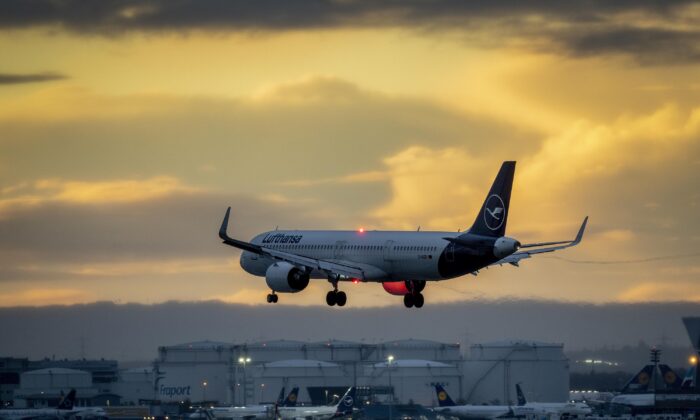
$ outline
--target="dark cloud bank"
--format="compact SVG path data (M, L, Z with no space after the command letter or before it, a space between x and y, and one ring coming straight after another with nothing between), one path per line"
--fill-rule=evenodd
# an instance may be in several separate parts
M0 308L0 323L3 327L0 355L39 357L78 357L83 338L87 356L116 358L122 360L150 360L157 356L157 346L206 339L240 343L274 339L315 340L338 339L370 342L406 338L421 338L452 342L481 342L514 338L540 340L564 343L568 351L637 344L641 340L652 345L664 340L670 345L690 348L680 317L700 314L700 305L691 303L608 304L601 305L530 301L475 301L451 304L429 305L419 311L408 311L401 307L342 309L321 307L260 306L254 307L216 302L184 303L173 302L153 305L98 303L83 305L30 308Z
M16 74L0 73L0 85L10 85L43 82L62 80L68 77L59 73L49 72L44 73L24 74Z
M402 0L384 1L362 0L308 0L296 1L274 0L241 0L235 1L213 0L143 1L27 0L7 0L0 3L0 28L22 28L40 25L57 25L82 34L116 35L131 31L185 31L189 30L244 31L274 31L346 27L397 27L422 30L457 30L467 34L476 33L475 29L489 28L488 44L505 42L512 38L526 40L526 44L547 44L571 54L582 55L618 53L630 55L643 63L696 62L700 57L700 30L689 29L697 26L698 15L686 7L694 2L687 0L660 1L656 0L625 1L520 1Z

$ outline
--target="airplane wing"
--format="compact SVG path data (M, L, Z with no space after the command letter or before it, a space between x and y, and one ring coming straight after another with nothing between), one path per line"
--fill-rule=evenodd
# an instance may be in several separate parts
M314 269L341 276L363 280L366 278L365 271L363 267L307 257L292 253L269 248L247 242L234 239L227 235L227 227L231 208L228 207L219 232L219 236L225 244L250 252L275 259L283 261L299 266L306 267L309 271Z
M493 263L490 265L502 265L507 263L518 267L520 261L524 259L531 258L531 256L543 253L548 253L578 245L582 239L588 220L588 216L586 216L575 238L570 241L546 242L521 245L519 251ZM525 248L527 250L520 251Z

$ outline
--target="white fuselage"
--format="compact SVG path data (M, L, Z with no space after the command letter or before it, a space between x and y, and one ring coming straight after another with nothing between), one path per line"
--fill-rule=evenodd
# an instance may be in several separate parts
M406 280L441 280L445 278L439 273L438 264L441 254L448 249L451 244L444 237L457 237L459 233L449 232L354 231L274 231L261 234L252 239L251 243L258 245L307 257L341 263L351 263L355 266L363 267L367 275L366 281ZM275 261L250 252L243 252L241 256L241 265L248 273L259 276L264 276L268 267ZM327 278L327 273L315 270L311 274L311 278ZM445 258L455 257L445 252Z
M614 404L618 404L633 407L651 407L655 405L655 393L641 393L639 394L620 394L612 398L611 403Z
M512 413L512 407L499 405L463 405L459 406L455 405L456 406L436 407L432 410L438 413L463 419L477 419L502 417Z
M214 407L209 410L214 417L218 419L244 419L258 418L262 419L270 417L272 406L262 405L257 405L253 406L227 407Z
M88 419L103 418L107 417L105 410L100 407L75 407L71 409L41 408L31 409L4 409L0 410L0 419L7 420L29 419L38 418L73 418Z
M295 419L299 418L319 420L325 420L334 417L337 411L337 406L309 406L305 407L302 406L298 407L278 407L277 419Z
M545 415L549 414L564 415L584 415L591 414L592 410L586 403L573 403L569 402L561 403L549 403L529 402L524 405L513 407L514 414L517 416L526 416L530 414L537 415Z

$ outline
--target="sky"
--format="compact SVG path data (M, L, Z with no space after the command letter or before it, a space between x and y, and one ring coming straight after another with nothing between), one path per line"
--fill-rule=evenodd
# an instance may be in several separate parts
M245 240L262 231L279 228L464 230L471 225L502 160L518 160L507 233L524 243L571 239L586 214L591 222L580 246L552 255L429 286L425 292L426 304L480 300L525 299L603 303L700 301L700 52L700 4L692 1L403 1L335 0L137 1L7 0L0 7L0 169L0 306L37 306L105 301L146 303L217 300L252 305L265 305L266 283L240 269L238 252L221 244L216 233L227 205L233 207L229 234ZM345 285L350 307L401 305L376 284ZM296 296L282 295L278 305L323 305L329 283L317 281Z

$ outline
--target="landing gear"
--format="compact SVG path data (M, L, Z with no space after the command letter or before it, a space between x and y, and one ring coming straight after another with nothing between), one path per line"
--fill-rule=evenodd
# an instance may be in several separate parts
M404 296L404 303L405 307L409 308L414 307L419 308L423 307L424 303L424 296L420 293L410 293L405 295Z
M409 308L414 307L418 308L422 308L424 304L424 297L421 292L423 291L426 285L426 281L406 281L406 286L410 292L404 296L404 303L405 307Z
M267 295L267 302L270 303L277 303L278 301L278 295L277 295L273 293Z
M333 286L334 290L328 292L326 296L326 303L330 306L337 305L341 307L345 305L347 301L347 297L346 293L342 291L338 291L338 281L329 279Z
M329 291L326 296L326 303L330 306L337 305L341 307L345 305L347 301L347 296L345 292L339 291Z

